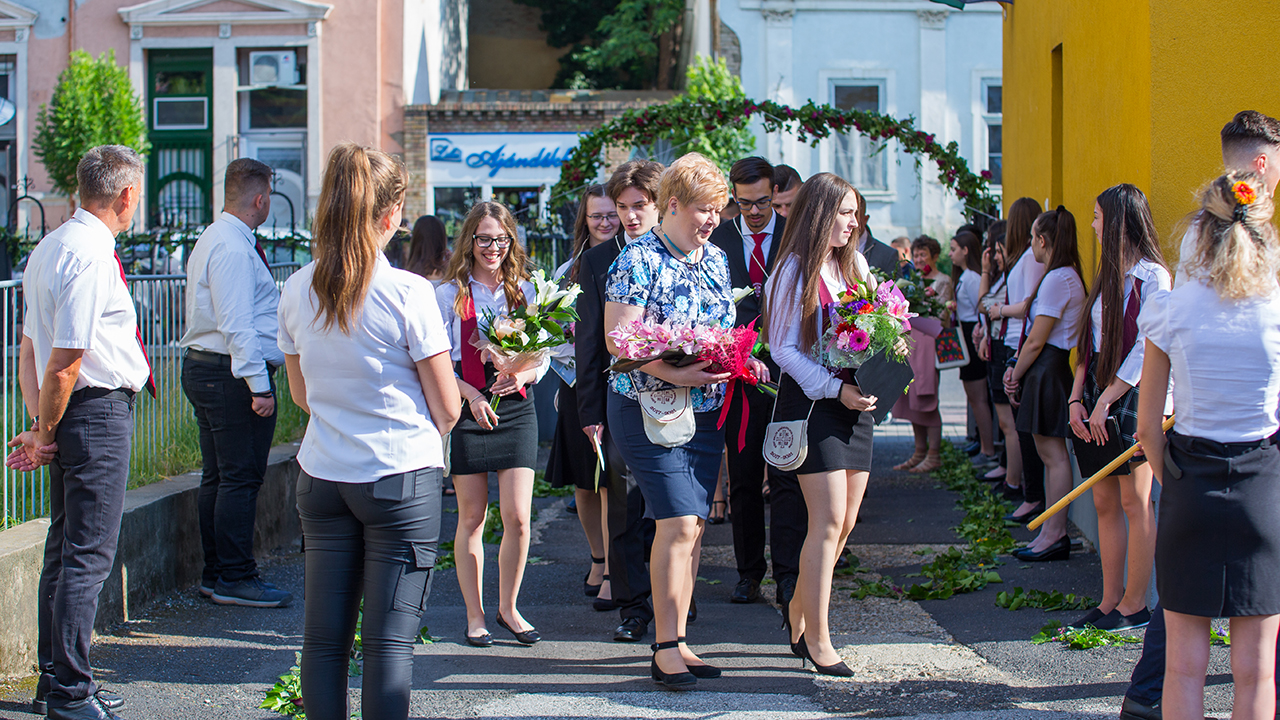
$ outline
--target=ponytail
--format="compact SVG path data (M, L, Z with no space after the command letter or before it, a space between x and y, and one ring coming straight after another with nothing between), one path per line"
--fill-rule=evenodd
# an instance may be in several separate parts
M1055 210L1047 211L1038 216L1032 226L1032 244L1037 236L1044 237L1048 242L1049 257L1045 265L1045 277L1050 272L1061 267L1072 267L1084 286L1078 247L1076 224L1073 214L1061 204ZM1030 309L1038 295L1044 276L1042 276L1031 296L1027 306L1027 321L1031 320Z
M361 307L382 248L382 235L377 226L379 220L403 200L407 186L407 178L403 165L385 153L350 143L340 143L330 153L313 224L312 248L315 264L311 285L318 304L317 319L323 316L323 326L327 331L336 322L342 333L349 333L354 317Z
M1269 294L1275 288L1277 270L1280 266L1280 250L1275 229L1270 222L1274 212L1273 201L1259 177L1251 172L1232 172L1211 182L1200 193L1201 208L1193 217L1196 229L1194 254L1187 264L1187 271L1211 284L1221 298L1237 300Z

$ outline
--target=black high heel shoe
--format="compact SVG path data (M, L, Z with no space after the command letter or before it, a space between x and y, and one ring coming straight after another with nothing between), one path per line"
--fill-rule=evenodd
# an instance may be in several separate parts
M800 639L796 642L790 642L790 637L792 626L788 611L783 611L783 622L782 627L788 632L788 640L792 654L801 659L803 669L806 655L803 649L805 643L803 633L801 634Z
M515 630L502 618L500 611L496 617L497 624L511 633L518 642L525 645L531 645L535 644L541 640L540 634L534 628L521 632Z
M803 653L802 658L802 668L805 660L812 662L816 671L820 674L837 677L853 677L854 673L842 660L834 664L825 666L817 663L813 660L805 640L803 634L797 644ZM796 649L793 644L793 653Z
M617 608L617 604L613 599L607 598L600 598L597 596L593 601L592 606L595 611L600 612L608 612ZM610 580L610 574L605 574L602 578L602 583ZM599 589L596 591L598 596Z
M651 664L651 674L653 679L670 689L679 690L689 689L696 686L697 678L692 672L666 673L660 669L656 661L656 653L661 650L674 648L678 648L679 640L656 643L650 646L654 654Z
M702 679L712 679L721 677L722 673L720 669L707 664L691 665L686 662L686 666L688 670L695 678ZM687 638L679 636L677 643L685 643Z
M583 580L584 588L584 594L589 597L597 597L603 583L594 585L587 582L591 574L590 569ZM605 558L597 558L593 556L591 558L593 565L598 564L602 565L606 562ZM607 579L607 575L605 577L601 579Z

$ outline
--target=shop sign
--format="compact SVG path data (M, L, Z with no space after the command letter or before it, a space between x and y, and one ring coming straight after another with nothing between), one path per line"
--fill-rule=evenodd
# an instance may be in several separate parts
M554 182L559 179L560 169L580 137L576 133L481 133L469 134L429 135L429 173L431 182L467 181L478 184L508 180L524 182Z

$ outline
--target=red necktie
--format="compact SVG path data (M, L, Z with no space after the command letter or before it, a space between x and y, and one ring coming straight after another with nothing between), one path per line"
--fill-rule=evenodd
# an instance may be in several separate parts
M255 242L255 249L257 253L270 273L270 266L268 261L264 250L260 242Z
M762 246L764 239L769 235L766 233L758 233L750 235L755 243L751 256L751 260L749 264L749 275L750 281L755 290L757 295L759 295L765 278L765 259Z
M473 298L469 295L466 302L465 312L461 318L461 368L463 380L478 390L482 391L486 388L484 368L480 358L480 351L471 340L478 330L475 307Z
M148 368L148 378L145 387L153 398L157 398L157 392L155 383L145 345L140 331L140 327L135 323L135 332L144 360L147 364ZM114 254L119 268L122 281L125 285L127 293L128 289L126 274L122 262L117 253Z

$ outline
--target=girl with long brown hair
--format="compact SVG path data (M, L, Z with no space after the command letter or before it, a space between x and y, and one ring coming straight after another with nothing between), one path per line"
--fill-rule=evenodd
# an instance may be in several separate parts
M537 419L531 387L546 371L547 363L511 374L501 373L472 342L485 315L497 316L534 300L535 289L529 278L527 254L518 240L516 222L506 206L493 202L481 202L472 207L461 226L446 275L437 295L442 315L452 337L457 386L468 409L451 435L450 459L459 512L455 546L458 579L467 609L466 640L472 646L487 647L494 641L487 630L483 598L483 530L488 504L488 472L497 472L501 513L504 531L499 551L499 603L496 622L523 644L534 644L541 638L516 607L528 555L534 468L537 458ZM490 404L494 395L501 398L496 411Z
M1137 322L1142 306L1159 291L1171 289L1172 278L1162 254L1147 200L1141 190L1128 183L1107 188L1096 200L1092 227L1100 243L1099 264L1093 287L1085 303L1069 412L1076 448L1082 443L1105 444L1109 439L1108 419L1115 421L1123 447L1135 443L1140 377L1146 342ZM1102 603L1072 625L1112 630L1145 626L1150 618L1145 599L1154 560L1155 516L1151 501L1152 477L1150 465L1140 457L1119 467L1111 476L1094 485L1092 496L1098 517L1099 547L1103 572ZM1089 453L1076 452L1082 477L1090 477L1102 467L1087 461ZM1167 388L1151 388L1152 392L1168 395Z
M442 281L450 259L447 233L443 222L435 215L423 215L418 218L412 229L409 244L408 257L404 265L405 269L420 275L437 285Z
M1030 295L1029 308L1016 364L1005 372L1004 385L1009 397L1020 406L1017 422L1018 432L1031 434L1036 450L1046 469L1045 502L1051 504L1065 496L1071 487L1072 469L1066 443L1070 430L1066 405L1072 381L1069 359L1071 349L1076 345L1086 290L1082 278L1074 216L1062 206L1042 214L1033 225L1031 251L1047 271ZM1045 522L1039 535L1027 546L1014 551L1014 557L1026 561L1048 561L1068 558L1070 545L1064 513L1058 513Z
M306 583L301 685L308 715L323 720L348 719L348 660L363 597L363 716L394 719L408 717L413 654L439 537L444 456L441 438L457 421L461 405L449 358L450 343L428 280L391 266L381 251L399 227L407 177L402 164L382 152L343 142L330 153L312 230L314 260L287 280L281 296L279 345L284 352L292 398L310 417L298 457L297 503L306 549Z
M828 621L832 571L856 520L870 473L874 424L869 411L876 407L877 398L861 394L848 370L835 374L811 358L822 333L827 306L855 282L872 282L867 262L851 242L859 231L857 198L851 185L834 174L820 172L802 186L791 209L778 252L775 272L768 282L763 315L773 357L783 372L775 413L780 421L809 417L806 461L795 470L809 511L808 532L801 552L799 575L786 622L794 655L812 660L820 673L841 676L853 675L832 646Z

